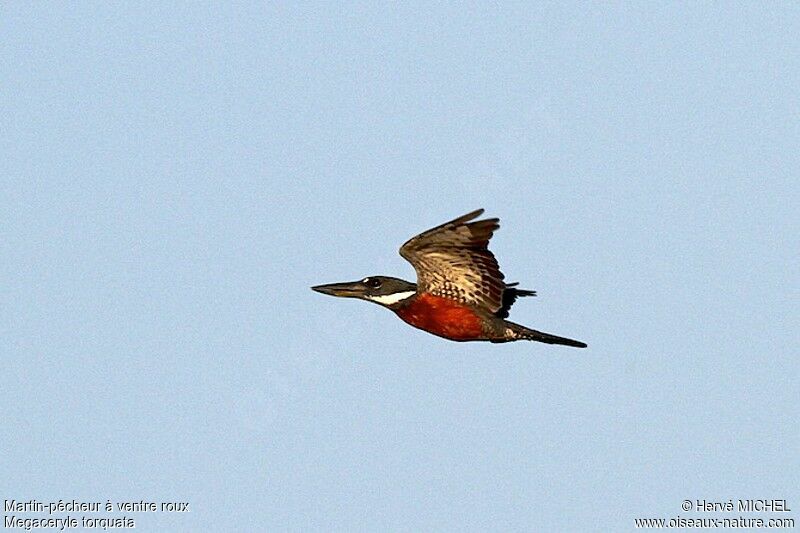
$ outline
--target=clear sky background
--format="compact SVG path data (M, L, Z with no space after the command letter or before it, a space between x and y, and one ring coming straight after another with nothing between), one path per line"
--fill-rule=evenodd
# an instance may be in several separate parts
M0 451L0 499L189 501L189 515L137 515L137 528L147 531L423 531L621 531L632 529L634 517L703 516L680 510L683 499L785 498L800 523L799 253L800 249L800 8L794 3L412 4L4 2L0 8L0 314ZM308 286L381 274L414 279L413 269L396 252L407 237L480 206L502 223L491 244L508 279L540 293L514 305L512 320L587 342L585 350L531 343L452 343L411 328L375 305L314 294Z

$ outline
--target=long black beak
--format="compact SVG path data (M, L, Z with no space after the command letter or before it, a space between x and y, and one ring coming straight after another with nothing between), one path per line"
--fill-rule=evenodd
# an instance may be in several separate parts
M337 283L314 286L310 288L317 292L333 296L342 297L360 298L364 296L365 292L365 286L360 282L346 282L342 283Z

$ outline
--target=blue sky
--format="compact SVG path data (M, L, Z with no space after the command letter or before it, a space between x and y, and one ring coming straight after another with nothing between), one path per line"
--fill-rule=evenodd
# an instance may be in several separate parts
M137 527L146 531L379 531L624 531L639 517L699 516L679 509L683 499L783 498L800 508L798 273L800 180L800 9L790 3L459 4L11 3L0 6L0 90L1 364L0 491L4 499L190 501L188 515L137 515ZM409 327L378 306L316 295L308 286L381 274L414 279L413 269L396 253L400 244L418 232L480 206L502 223L491 244L508 279L540 293L515 305L512 320L589 343L586 351L531 343L450 343Z

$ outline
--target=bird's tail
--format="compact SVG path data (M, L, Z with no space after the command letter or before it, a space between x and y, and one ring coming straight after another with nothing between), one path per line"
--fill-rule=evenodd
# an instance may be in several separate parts
M508 340L529 340L552 344L557 344L581 348L588 347L583 342L546 333L531 329L512 322L506 322Z

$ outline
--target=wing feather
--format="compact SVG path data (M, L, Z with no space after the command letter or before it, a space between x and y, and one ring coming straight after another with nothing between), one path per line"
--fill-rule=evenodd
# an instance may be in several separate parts
M416 270L419 290L481 307L493 313L503 308L504 277L494 256L488 249L489 240L499 227L499 219L493 218L471 222L483 213L483 209L479 209L424 232L407 241L400 249L400 255L410 262Z

